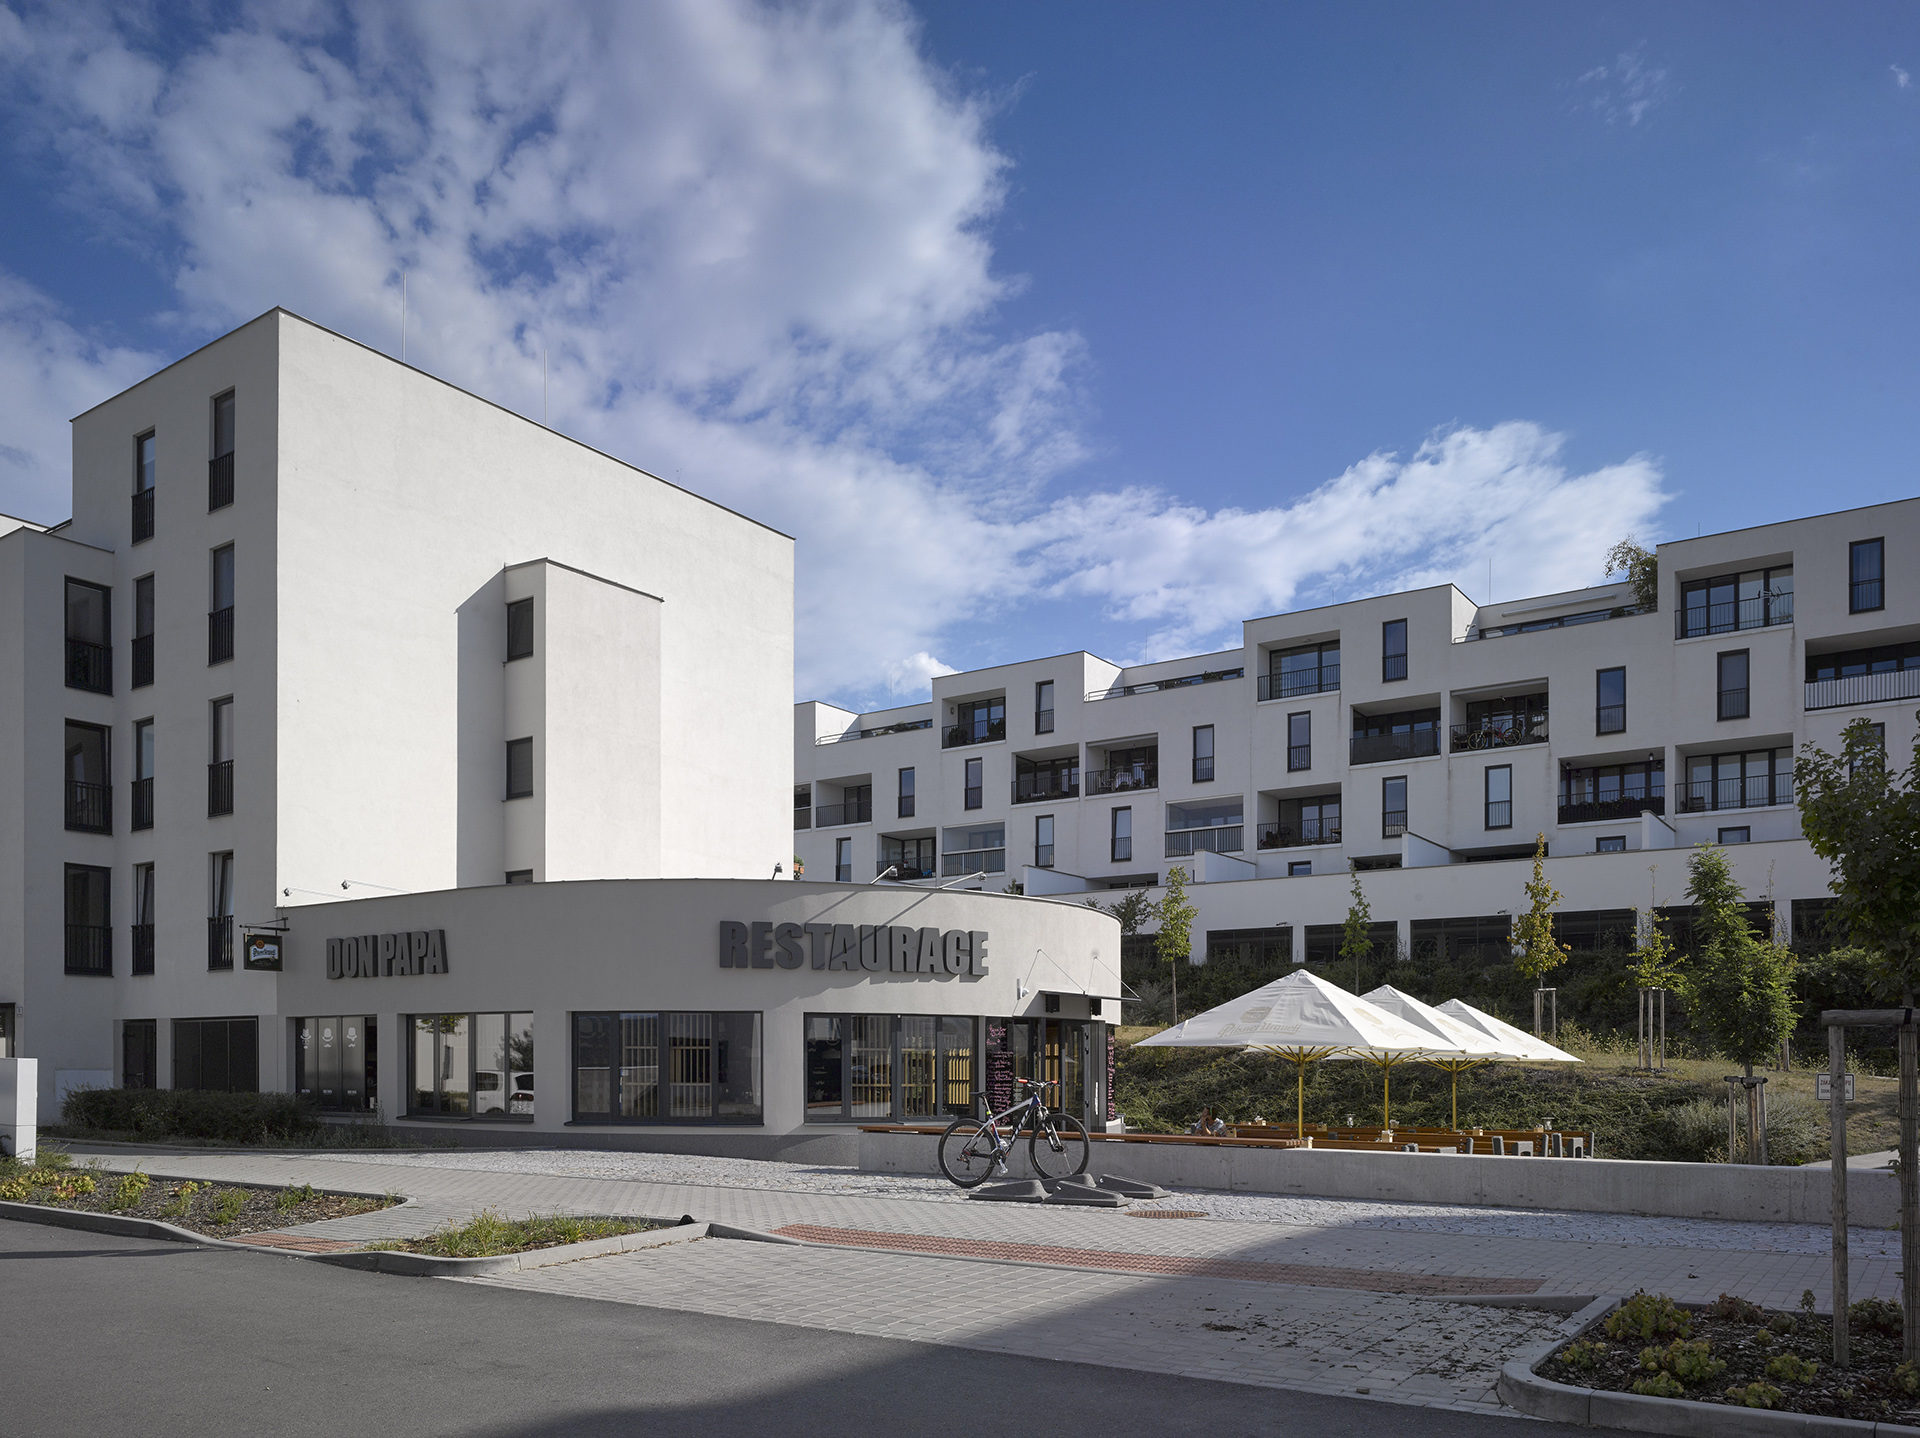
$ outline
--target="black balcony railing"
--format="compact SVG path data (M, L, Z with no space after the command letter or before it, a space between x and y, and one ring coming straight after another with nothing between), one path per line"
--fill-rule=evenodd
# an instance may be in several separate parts
M1884 607L1883 581L1878 579L1851 581L1849 589L1849 601L1850 611L1855 613L1877 611Z
M1657 790L1652 794L1559 803L1557 813L1558 822L1564 824L1635 819L1644 811L1664 816L1665 808L1664 794Z
M1144 681L1128 685L1114 686L1104 690L1088 692L1085 696L1086 702L1095 702L1122 697L1162 692L1201 685L1243 679L1244 668L1234 668L1217 671L1206 671L1154 681Z
M1507 720L1450 725L1450 752L1485 750L1548 742L1548 723L1546 713L1514 715Z
M794 813L794 823L793 827L797 830L810 829L812 821L812 809L808 808L795 808Z
M1289 745L1288 750L1287 768L1291 772L1308 770L1311 766L1311 745Z
M1685 814L1789 804L1793 802L1792 776L1785 774L1759 774L1689 782L1680 787L1678 812Z
M1336 843L1341 842L1341 827L1338 821L1311 819L1302 821L1298 827L1278 822L1263 823L1257 826L1257 846L1263 850Z
M1045 709L1035 711L1034 722L1034 733L1039 734L1053 732L1055 727L1055 714L1053 709Z
M1085 777L1086 793L1090 796L1157 789L1157 762L1138 764L1121 768L1088 771Z
M131 642L131 687L138 688L151 685L154 680L154 670L153 635L136 635Z
M69 974L99 976L111 975L112 969L112 931L110 926L68 923L65 928L65 972Z
M70 780L66 781L65 828L72 831L105 834L112 833L112 792L109 784Z
M931 718L841 732L837 734L817 736L814 742L818 745L826 745L931 728L933 724Z
M1437 755L1440 751L1440 732L1435 727L1410 731L1372 735L1353 735L1350 740L1350 763L1363 764Z
M151 777L133 780L131 786L131 819L130 828L135 831L153 828L153 781Z
M1005 740L1005 720L1001 720L949 726L943 731L943 748L949 749L974 744Z
M1054 852L1055 846L1051 844L1036 844L1035 851L1035 867L1042 868L1052 868L1054 864Z
M134 924L131 928L132 944L130 966L130 972L134 975L150 975L154 973L154 925L150 923Z
M1843 676L1806 683L1804 693L1806 710L1814 710L1920 697L1920 667L1901 670Z
M1676 638L1686 638L1776 626L1792 622L1794 610L1794 595L1790 593L1764 594L1739 600L1705 604L1684 605L1675 611Z
M131 498L131 542L137 543L150 539L154 533L154 489L148 488L134 492Z
M1258 676L1257 701L1264 701L1336 691L1340 688L1340 666L1336 663L1319 665L1316 669L1298 671L1262 674Z
M1408 676L1408 656L1404 653L1383 655L1383 682L1404 681Z
M234 611L232 606L208 612L208 664L212 665L230 661L234 655Z
M233 918L228 916L210 916L207 921L208 941L208 970L229 970L233 968L232 944Z
M926 865L900 860L880 861L876 866L876 876L887 875L899 881L914 881L930 879L936 877L934 868L930 865Z
M1017 804L1079 797L1079 784L1077 775L1042 771L1029 774L1017 775L1012 782L1012 802Z
M66 642L65 687L105 694L112 694L112 646L69 638Z
M1626 707L1623 703L1615 705L1597 705L1596 710L1596 719L1595 730L1596 734L1604 734L1624 732L1626 727Z
M234 499L234 458L232 452L213 458L209 464L209 511L217 510L233 503Z
M1382 821L1382 833L1384 838L1395 838L1403 834L1407 827L1407 810L1383 810Z
M1003 873L1005 869L1005 848L951 852L942 857L942 875L949 878L981 873Z
M1512 801L1487 801L1485 805L1485 828L1490 829L1502 829L1512 827Z
M871 800L817 806L815 813L815 828L825 828L871 822Z
M1717 707L1718 718L1722 720L1750 717L1749 689L1745 687L1718 690Z
M208 817L230 815L233 811L233 764L231 760L213 762L208 765Z
M1244 824L1234 824L1165 832L1165 857L1186 857L1198 852L1234 853L1242 851L1244 844Z

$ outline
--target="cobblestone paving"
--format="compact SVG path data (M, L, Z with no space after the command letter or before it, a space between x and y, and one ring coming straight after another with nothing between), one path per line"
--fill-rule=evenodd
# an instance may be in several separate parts
M1179 1279L955 1261L943 1258L706 1240L662 1249L513 1274L456 1280L587 1298L1197 1377L1489 1413L1505 1411L1491 1390L1501 1361L1523 1346L1557 1336L1565 1320L1529 1310L1489 1308L1386 1295L1205 1278Z
M1779 1223L1766 1224L1287 1196L1184 1191L1169 1199L1136 1207L1179 1207L1227 1221L1325 1229L1344 1228L1777 1253L1819 1256L1829 1252L1830 1232L1825 1226ZM341 1162L496 1173L613 1179L643 1183L725 1187L776 1192L912 1199L925 1202L964 1203L964 1194L943 1179L861 1172L856 1169L698 1156L547 1150L519 1151L333 1154ZM1898 1233L1856 1228L1850 1240L1855 1257L1898 1260Z

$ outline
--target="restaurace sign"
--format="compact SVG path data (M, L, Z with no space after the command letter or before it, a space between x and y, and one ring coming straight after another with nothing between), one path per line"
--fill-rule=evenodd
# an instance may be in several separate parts
M719 925L718 966L725 968L772 968L888 972L932 978L983 977L988 973L988 932L925 927L721 921Z

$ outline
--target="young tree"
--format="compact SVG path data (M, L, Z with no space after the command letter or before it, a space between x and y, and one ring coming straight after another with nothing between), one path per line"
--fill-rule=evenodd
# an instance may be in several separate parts
M1691 1014L1710 1040L1752 1079L1754 1064L1769 1061L1791 1030L1799 1010L1792 991L1793 956L1782 946L1753 934L1743 902L1743 893L1733 876L1724 850L1703 844L1689 860L1688 896L1696 908L1696 951L1684 984ZM1750 1101L1749 1147L1757 1162L1766 1163L1765 1134Z
M1683 960L1663 930L1657 913L1650 907L1644 940L1630 952L1629 971L1640 994L1640 1055L1642 1067L1655 1068L1655 1042L1656 1012L1652 990L1674 990L1680 981L1679 967ZM1665 999L1662 993L1658 1001L1659 1066L1664 1069L1665 1022Z
M1513 942L1516 967L1523 976L1533 979L1537 990L1542 989L1545 975L1565 963L1572 951L1553 936L1553 913L1564 896L1550 883L1545 874L1546 841L1543 833L1538 833L1531 881L1525 886L1530 902L1528 910L1515 918L1513 926ZM1535 1028L1537 1035L1541 1026L1538 1000L1536 1000Z
M1145 890L1135 889L1127 892L1124 897L1104 908L1119 922L1123 939L1136 938L1143 927L1152 921L1157 908L1149 898ZM1098 908L1103 907L1096 901L1089 899L1088 906Z
M1659 593L1657 556L1629 535L1614 545L1605 556L1606 574L1624 573L1633 590L1637 604L1648 610L1657 609Z
M1361 987L1360 966L1362 958L1371 956L1371 911L1359 879L1357 868L1350 859L1351 904L1343 926L1341 943L1338 951L1341 958L1353 960L1354 978L1353 992L1358 993Z
M1179 966L1190 961L1192 924L1198 910L1186 896L1187 872L1177 864L1169 870L1162 899L1155 908L1160 923L1156 940L1156 956L1169 965L1173 978L1173 1022L1178 1023L1177 979Z

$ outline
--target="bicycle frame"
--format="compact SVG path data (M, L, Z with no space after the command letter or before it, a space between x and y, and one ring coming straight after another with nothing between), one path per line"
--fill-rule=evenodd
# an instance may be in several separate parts
M1030 1123L1035 1136L1043 1133L1050 1114L1040 1096L1042 1085L1030 1088L1025 1099L998 1113L990 1114L984 1121L985 1130L991 1136L993 1143L992 1157L996 1160L1003 1159L1025 1126ZM1007 1119L1015 1120L1003 1134L1000 1124Z

